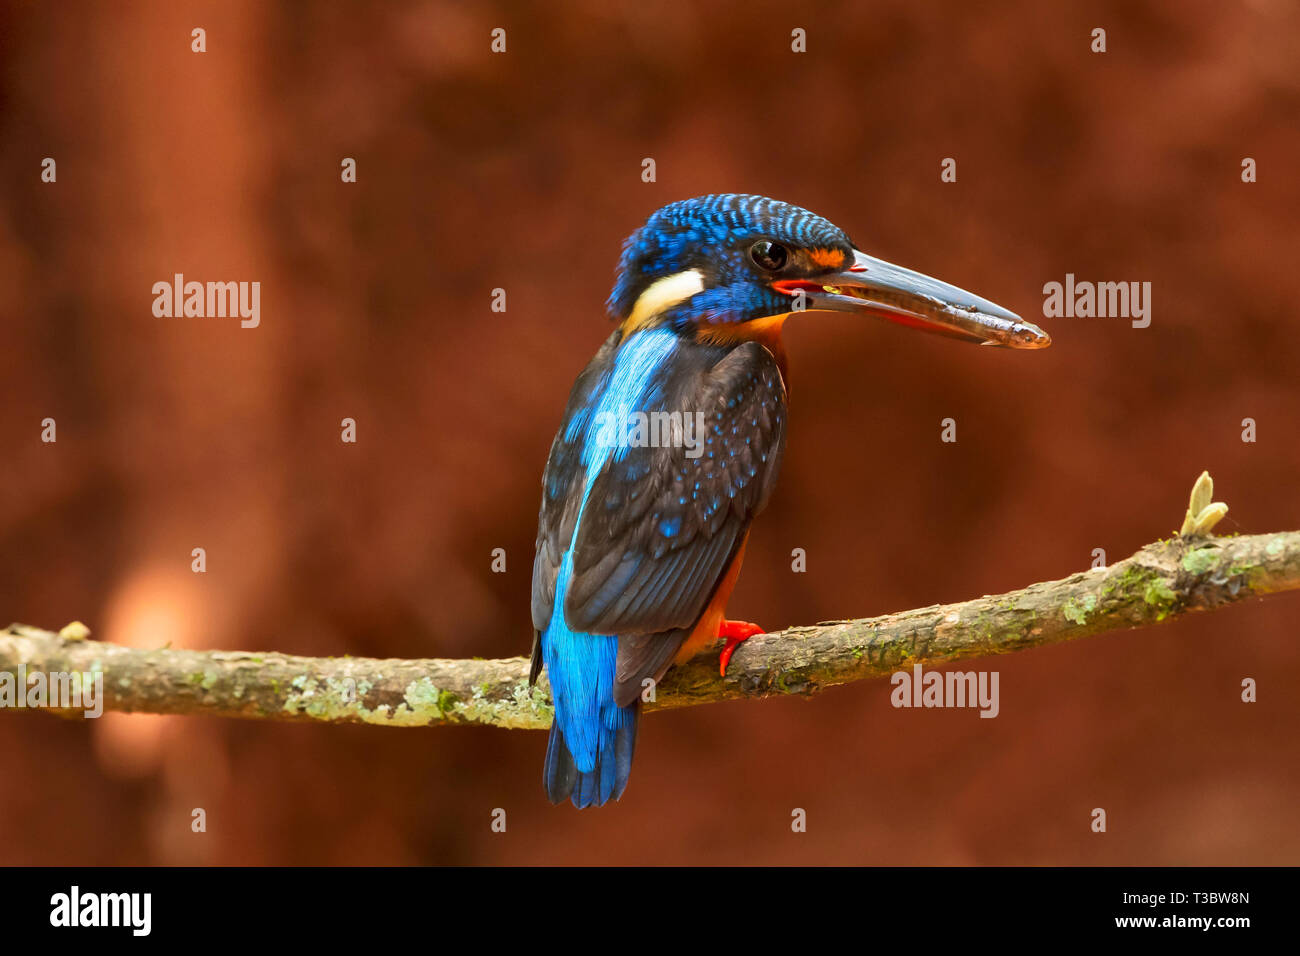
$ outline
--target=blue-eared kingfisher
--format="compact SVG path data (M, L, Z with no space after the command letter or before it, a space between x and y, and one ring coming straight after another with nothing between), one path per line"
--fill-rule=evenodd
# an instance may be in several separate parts
M625 242L607 309L618 326L577 378L545 467L532 584L533 643L530 684L547 669L555 712L544 765L544 786L553 804L568 798L580 809L622 795L629 777L643 688L720 637L726 639L719 667L723 675L735 645L763 629L723 616L739 572L750 525L772 493L783 456L787 421L787 369L780 329L792 314L834 310L874 316L980 344L1035 350L1051 343L1044 331L990 301L860 252L843 230L803 208L755 195L724 194L677 201L659 210Z

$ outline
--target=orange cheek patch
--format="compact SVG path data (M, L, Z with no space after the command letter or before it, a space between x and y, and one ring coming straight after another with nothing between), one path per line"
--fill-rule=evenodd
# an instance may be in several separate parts
M847 261L844 253L837 250L820 248L809 251L809 256L812 262L819 266L827 268L842 269Z

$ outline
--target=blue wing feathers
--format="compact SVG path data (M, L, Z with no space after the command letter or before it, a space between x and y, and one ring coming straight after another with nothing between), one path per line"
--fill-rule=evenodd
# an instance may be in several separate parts
M618 655L618 636L572 632L565 621L565 598L573 571L573 540L569 540L555 584L551 616L541 639L544 659L555 703L555 713L543 776L550 799L557 803L569 796L580 809L621 795L626 785L635 744L638 705L619 707L614 701L613 689ZM593 408L575 415L564 430L566 440L582 442L581 460L587 476L579 510L578 526L595 478L610 457L617 457L619 449L606 446L592 437L592 430L624 413L645 406L655 372L676 346L677 337L666 330L643 333L621 350Z
M556 708L543 772L545 787L553 803L569 799L578 807L600 805L624 793L635 746L641 685L647 675L659 680L716 589L753 515L762 508L774 480L784 442L784 385L772 355L754 342L731 349L684 342L667 329L653 327L620 340L616 332L578 380L548 461L533 578L533 620ZM711 424L706 455L687 459L679 450L610 443L607 423L626 419L629 412L704 411L712 420L722 405L728 410Z

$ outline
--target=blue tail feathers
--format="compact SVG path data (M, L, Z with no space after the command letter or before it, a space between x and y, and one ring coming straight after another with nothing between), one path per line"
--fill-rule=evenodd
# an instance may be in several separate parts
M597 733L598 740L592 761L582 770L568 746L558 716L551 728L544 768L544 783L549 799L556 805L568 797L579 810L592 805L601 806L612 797L616 799L622 796L629 777L636 738L639 704L624 708L615 708L614 727L608 727L603 719Z
M554 701L554 716L544 769L544 784L553 804L568 798L579 808L601 804L622 794L629 776L636 736L639 702L620 708L614 700L619 638L614 635L587 634L570 630L563 611L565 591L572 572L572 552L564 555L557 579L553 611L547 627L540 637L542 654Z

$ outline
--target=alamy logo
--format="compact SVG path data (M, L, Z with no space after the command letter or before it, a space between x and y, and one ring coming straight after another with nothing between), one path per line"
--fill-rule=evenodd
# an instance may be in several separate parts
M24 663L19 665L16 672L0 671L0 708L47 708L81 710L86 718L99 718L103 712L103 675L102 671L88 672L53 672L35 671L29 674Z
M183 274L177 273L171 282L161 280L153 284L152 291L154 295L153 314L157 317L240 317L242 328L256 328L260 323L260 281L201 282L184 280Z
M147 936L151 933L151 893L82 893L77 885L73 885L68 893L56 893L51 898L50 924L54 927L128 927L136 937Z
M1119 317L1132 319L1131 325L1135 328L1147 328L1151 322L1151 281L1107 282L1075 281L1074 273L1067 273L1063 284L1052 280L1043 286L1044 297L1043 315L1048 318L1071 317Z
M635 412L621 407L617 412L599 413L595 418L594 441L597 447L620 449L634 447L683 447L687 458L696 459L703 453L705 424L703 412Z
M999 688L999 672L946 672L934 671L924 672L919 662L909 671L895 672L890 679L895 688L891 693L891 703L894 708L926 707L980 708L980 718L996 718L1000 711Z

